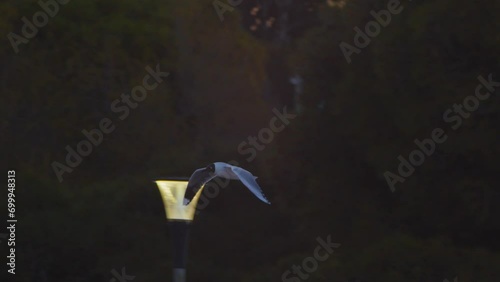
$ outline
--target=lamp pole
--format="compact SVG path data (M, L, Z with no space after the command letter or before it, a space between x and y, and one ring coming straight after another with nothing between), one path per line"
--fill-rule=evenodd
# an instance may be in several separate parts
M171 178L163 178L155 181L159 189L163 202L166 214L167 221L171 231L173 258L173 282L186 282L186 269L189 231L191 223L194 218L197 203L200 197L203 187L198 191L192 200L188 205L183 205L184 195L187 188L188 180L187 178L169 177Z

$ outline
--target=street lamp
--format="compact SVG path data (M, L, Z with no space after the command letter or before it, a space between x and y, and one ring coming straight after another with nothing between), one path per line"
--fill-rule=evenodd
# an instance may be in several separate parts
M188 180L187 178L174 178L171 177L163 179L159 179L155 181L162 197L168 223L170 226L172 240L173 260L173 282L186 282L186 267L187 259L188 239L190 224L194 218L197 203L204 187L199 190L188 205L183 205L184 195L187 188Z

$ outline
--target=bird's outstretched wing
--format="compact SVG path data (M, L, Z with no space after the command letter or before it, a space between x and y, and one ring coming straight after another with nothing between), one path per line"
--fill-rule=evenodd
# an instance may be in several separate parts
M248 189L257 197L264 202L268 204L271 204L264 194L262 190L256 181L256 177L253 176L250 172L243 169L239 167L233 166L231 166L231 170Z
M216 177L216 175L205 168L202 168L195 170L191 176L190 176L184 198L189 201L189 202L184 201L184 205L190 202L196 194L203 185L212 179Z

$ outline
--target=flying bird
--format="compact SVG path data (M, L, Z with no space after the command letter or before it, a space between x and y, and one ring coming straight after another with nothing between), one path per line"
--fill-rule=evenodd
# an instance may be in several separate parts
M184 198L184 204L187 205L193 198L202 186L214 178L219 177L229 179L239 180L258 198L262 201L268 204L271 204L264 194L262 190L256 182L257 177L254 176L248 171L236 166L221 162L215 162L206 167L195 170L189 179Z

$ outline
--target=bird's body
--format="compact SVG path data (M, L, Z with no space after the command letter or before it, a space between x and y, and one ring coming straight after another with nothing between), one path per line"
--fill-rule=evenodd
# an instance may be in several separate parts
M214 163L213 163L215 167L215 171L218 177L229 179L238 179L238 177L233 174L231 168L235 166L220 162L216 162Z
M264 195L262 190L257 183L255 179L257 178L248 171L236 166L221 162L216 162L209 165L205 168L197 169L191 176L189 180L187 190L186 190L184 203L186 204L190 202L198 190L205 184L214 178L219 177L227 179L239 180L257 197L265 203L270 204L270 203Z

